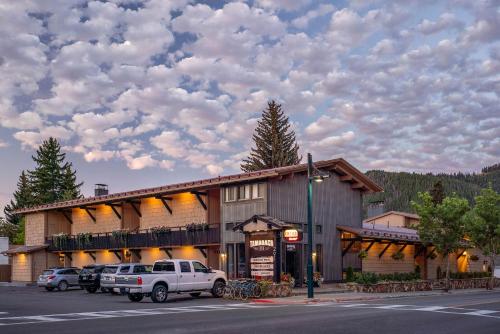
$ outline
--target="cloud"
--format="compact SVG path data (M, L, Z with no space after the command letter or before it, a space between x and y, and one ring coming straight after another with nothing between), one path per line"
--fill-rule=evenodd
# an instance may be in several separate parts
M168 170L191 169L203 176L238 171L240 162L249 152L256 123L268 100L277 99L290 117L303 151L313 151L315 159L343 156L363 168L417 169L438 171L444 168L471 169L498 162L498 123L500 50L496 44L500 35L498 12L494 1L424 1L383 1L354 1L345 6L309 1L240 1L217 5L184 1L88 1L84 7L63 0L41 4L35 1L10 2L0 8L1 55L0 60L0 124L13 138L4 137L0 145L18 145L27 150L33 149L49 136L56 136L68 151L81 155L88 164L116 160L131 169L155 168Z

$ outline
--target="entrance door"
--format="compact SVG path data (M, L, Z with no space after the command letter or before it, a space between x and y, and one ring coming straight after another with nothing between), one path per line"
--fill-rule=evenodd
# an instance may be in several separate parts
M296 284L300 283L300 269L301 265L300 260L301 259L300 244L286 244L285 247L285 268L286 272L292 275L295 279Z

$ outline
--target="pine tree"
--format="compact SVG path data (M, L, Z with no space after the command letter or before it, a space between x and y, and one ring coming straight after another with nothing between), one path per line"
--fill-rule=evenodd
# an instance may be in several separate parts
M29 179L24 170L23 170L19 178L17 185L17 190L13 194L13 200L10 201L10 204L6 205L4 209L4 212L7 222L13 224L17 225L20 223L21 217L13 213L14 210L31 206L34 204L34 200L30 183Z
M281 105L272 100L268 104L267 109L263 111L261 120L259 120L253 138L255 145L251 150L250 156L242 161L241 168L244 172L248 172L271 168L293 165L300 163L301 159L298 155L299 146L296 142L294 130L290 130L290 125L289 120L282 110Z
M440 180L436 182L433 187L430 191L430 195L432 196L432 201L434 204L435 205L442 204L443 200L445 197L443 186L441 180Z
M76 184L75 172L71 170L72 165L65 161L65 153L62 153L60 145L56 139L51 137L43 142L41 146L37 149L36 155L32 157L37 165L33 171L28 171L31 183L33 195L35 199L35 204L46 204L66 199L70 199L79 196L79 189L82 184Z
M64 170L63 168L61 183L61 190L62 200L69 200L81 197L80 188L84 183L77 183L76 178L76 171L72 170L72 163L66 163Z

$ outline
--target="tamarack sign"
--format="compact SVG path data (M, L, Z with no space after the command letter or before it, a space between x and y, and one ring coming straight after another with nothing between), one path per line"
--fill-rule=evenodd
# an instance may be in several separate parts
M275 245L274 238L270 236L263 238L263 236L259 236L259 238L251 238L249 241L250 258L251 276L257 278L272 279L274 272L274 267Z

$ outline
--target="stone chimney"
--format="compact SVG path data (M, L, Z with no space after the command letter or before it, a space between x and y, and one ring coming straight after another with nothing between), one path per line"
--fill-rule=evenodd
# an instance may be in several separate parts
M106 184L95 184L95 196L101 196L108 195L108 185Z

